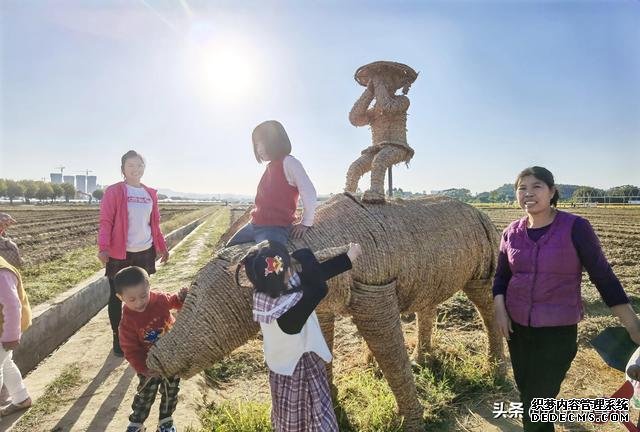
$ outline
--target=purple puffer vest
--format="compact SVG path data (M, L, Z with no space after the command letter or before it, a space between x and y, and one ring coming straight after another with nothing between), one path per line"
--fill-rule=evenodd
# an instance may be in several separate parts
M583 316L581 293L582 265L573 244L571 236L572 227L577 216L559 210L554 220L546 233L536 242L532 241L527 234L527 216L513 223L506 229L506 250L512 274L506 293L506 306L512 321L524 326L545 327L571 325L579 322Z

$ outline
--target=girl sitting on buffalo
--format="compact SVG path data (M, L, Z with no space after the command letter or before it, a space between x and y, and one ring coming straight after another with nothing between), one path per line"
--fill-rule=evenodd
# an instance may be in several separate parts
M314 186L300 161L291 155L291 143L286 131L281 123L271 119L260 124L252 132L253 149L256 160L260 163L268 161L265 171L258 185L255 200L255 206L251 213L251 221L243 227L227 242L227 246L250 242L258 243L264 240L273 240L286 245L290 236L295 239L301 238L313 224L316 206L317 196ZM300 221L295 223L298 198L302 199L303 213Z

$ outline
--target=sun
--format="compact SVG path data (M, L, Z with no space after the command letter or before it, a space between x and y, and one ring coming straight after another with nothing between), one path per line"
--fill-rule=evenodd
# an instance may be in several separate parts
M222 34L218 33L204 38L202 36L190 38L188 46L188 66L192 80L197 92L208 98L213 97L222 98L226 101L234 101L245 100L256 90L258 81L258 67L254 48L246 41L232 34Z

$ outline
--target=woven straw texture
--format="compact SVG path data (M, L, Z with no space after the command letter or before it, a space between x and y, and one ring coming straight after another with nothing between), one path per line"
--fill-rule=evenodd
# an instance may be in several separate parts
M363 66L356 71L356 81L362 84L372 82L355 103L349 114L349 120L355 127L370 125L372 134L372 145L363 151L361 156L352 163L347 173L345 191L352 193L356 191L359 180L365 172L371 171L371 188L365 192L364 200L370 202L384 202L384 179L387 168L401 162L409 163L415 152L408 144L406 133L407 113L410 103L407 93L410 85L418 76L409 66L391 62L375 62L368 65ZM396 96L395 91L400 87L404 87L404 94Z
M444 197L430 197L418 200L393 200L383 205L365 205L348 194L338 194L318 207L315 226L302 239L289 243L290 251L306 246L317 252L321 260L344 251L344 244L355 242L362 244L363 254L356 262L352 270L329 281L329 294L318 307L318 315L330 348L333 343L333 322L336 314L349 314L378 362L396 397L399 409L405 420L405 431L420 430L422 409L418 400L400 323L400 313L412 311L418 314L418 342L414 356L422 360L431 347L431 331L437 305L451 297L456 291L463 290L478 309L488 330L489 350L492 359L499 365L503 358L501 340L494 327L491 287L499 242L498 232L486 215L469 205ZM171 375L190 376L212 365L257 334L259 326L251 320L252 290L248 287L236 287L233 276L235 265L251 244L223 248L197 275L173 329L159 341L149 354L147 362L150 367Z

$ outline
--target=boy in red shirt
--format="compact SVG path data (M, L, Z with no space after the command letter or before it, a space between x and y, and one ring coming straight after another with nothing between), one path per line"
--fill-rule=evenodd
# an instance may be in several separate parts
M143 423L147 418L159 389L161 394L160 416L157 432L176 432L173 422L172 415L176 408L179 383L179 377L164 378L156 371L149 369L146 365L147 352L159 338L170 329L175 320L171 313L171 309L181 309L189 288L182 288L179 293L171 295L150 290L149 275L142 267L132 266L123 269L116 274L114 281L116 295L124 303L122 317L119 327L119 339L125 358L136 371L140 380L132 405L132 412L129 417L130 423L125 432L145 432Z

